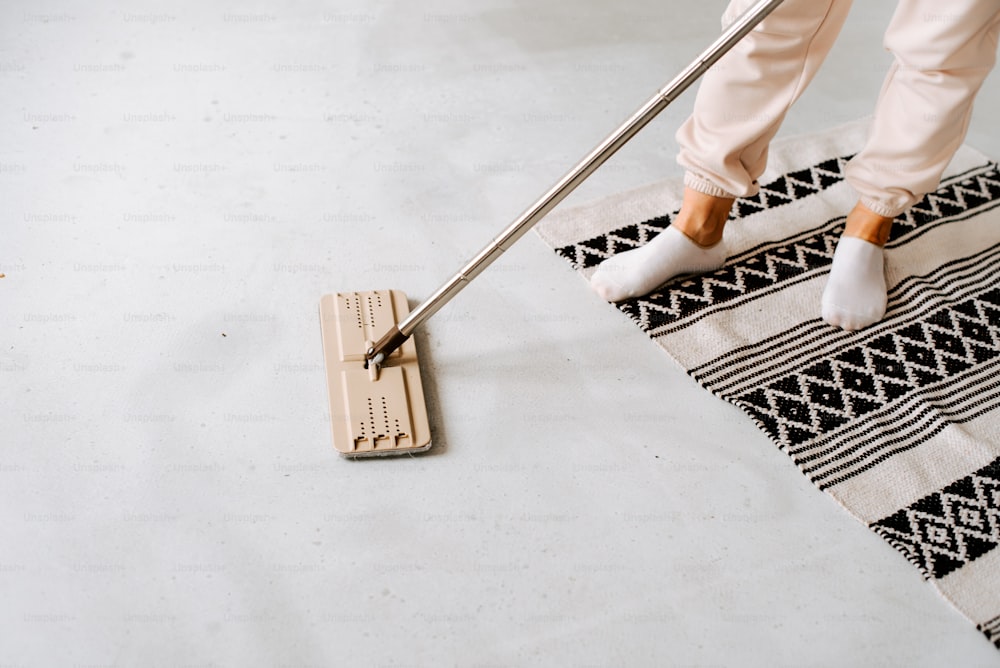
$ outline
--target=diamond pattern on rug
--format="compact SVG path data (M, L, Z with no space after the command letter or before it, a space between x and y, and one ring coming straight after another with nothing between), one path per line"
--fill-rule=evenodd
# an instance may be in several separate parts
M877 455L891 448L893 453L916 447L951 423L962 422L965 405L937 406L937 411L929 411L918 428L905 433L899 429L896 440L882 444L859 444L853 437L839 442L837 430L871 418L895 404L922 397L929 407L938 403L926 396L925 388L943 385L990 362L1000 360L1000 288L992 288L958 303L937 308L914 322L905 322L894 329L850 346L840 352L749 389L731 393L724 390L716 393L740 407L783 449L790 454L805 474L822 488L834 485L871 467L879 461ZM975 401L1000 397L1000 388L975 394ZM711 388L712 384L693 372L699 382ZM919 416L913 410L910 419Z
M920 569L927 579L943 577L1000 545L1000 458L989 465L935 493L925 497L888 517L871 524L871 528L891 544Z

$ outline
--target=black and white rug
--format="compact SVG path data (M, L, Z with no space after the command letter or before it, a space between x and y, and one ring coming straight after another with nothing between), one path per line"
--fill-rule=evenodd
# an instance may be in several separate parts
M730 256L723 268L711 274L676 279L656 293L617 306L705 388L740 408L813 482L905 556L963 614L1000 648L1000 211L1000 170L996 162L965 146L954 159L939 188L897 220L886 251L889 310L883 323L853 334L830 327L820 319L820 299L837 241L856 196L843 178L845 162L862 147L868 123L859 122L775 144L759 196L737 201L727 233ZM683 184L671 180L550 215L537 229L542 238L586 277L606 258L639 246L667 227L680 206Z

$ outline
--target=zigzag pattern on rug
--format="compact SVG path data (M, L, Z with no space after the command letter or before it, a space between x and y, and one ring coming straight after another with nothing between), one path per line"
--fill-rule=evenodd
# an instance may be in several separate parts
M653 337L682 329L720 309L728 309L811 278L828 270L839 238L843 230L844 218L838 218L790 238L763 243L728 259L725 266L716 271L696 276L678 277L655 293L621 302L616 305ZM913 240L937 226L958 220L1000 204L1000 170L994 162L951 178L896 220L887 248L893 248ZM817 193L843 179L842 171L850 157L826 160L814 167L786 175L762 187L758 196L749 200L737 200L737 218L768 206L773 207L789 203L800 197ZM640 246L665 228L677 212L617 229L555 250L579 269L591 267L614 255Z
M845 167L852 155L824 160L817 165L783 175L773 181L761 186L758 194L753 197L737 199L730 215L730 220L740 219L748 215L787 204L807 196L816 194L842 181ZM626 225L610 232L555 249L557 253L566 259L578 270L595 266L616 254L637 248L667 228L678 212L674 211L639 223Z

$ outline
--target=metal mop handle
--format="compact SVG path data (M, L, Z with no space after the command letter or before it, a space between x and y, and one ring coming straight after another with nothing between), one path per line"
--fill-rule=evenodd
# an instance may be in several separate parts
M683 71L659 91L616 130L603 141L491 242L427 299L420 304L367 351L366 359L377 366L412 334L418 326L435 313L500 256L626 143L640 130L701 76L784 0L759 0L724 31L722 35Z

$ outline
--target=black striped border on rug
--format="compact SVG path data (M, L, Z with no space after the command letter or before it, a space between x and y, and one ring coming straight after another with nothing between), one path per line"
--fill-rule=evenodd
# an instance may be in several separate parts
M997 616L989 621L978 625L976 629L980 631L1000 650L1000 616Z

